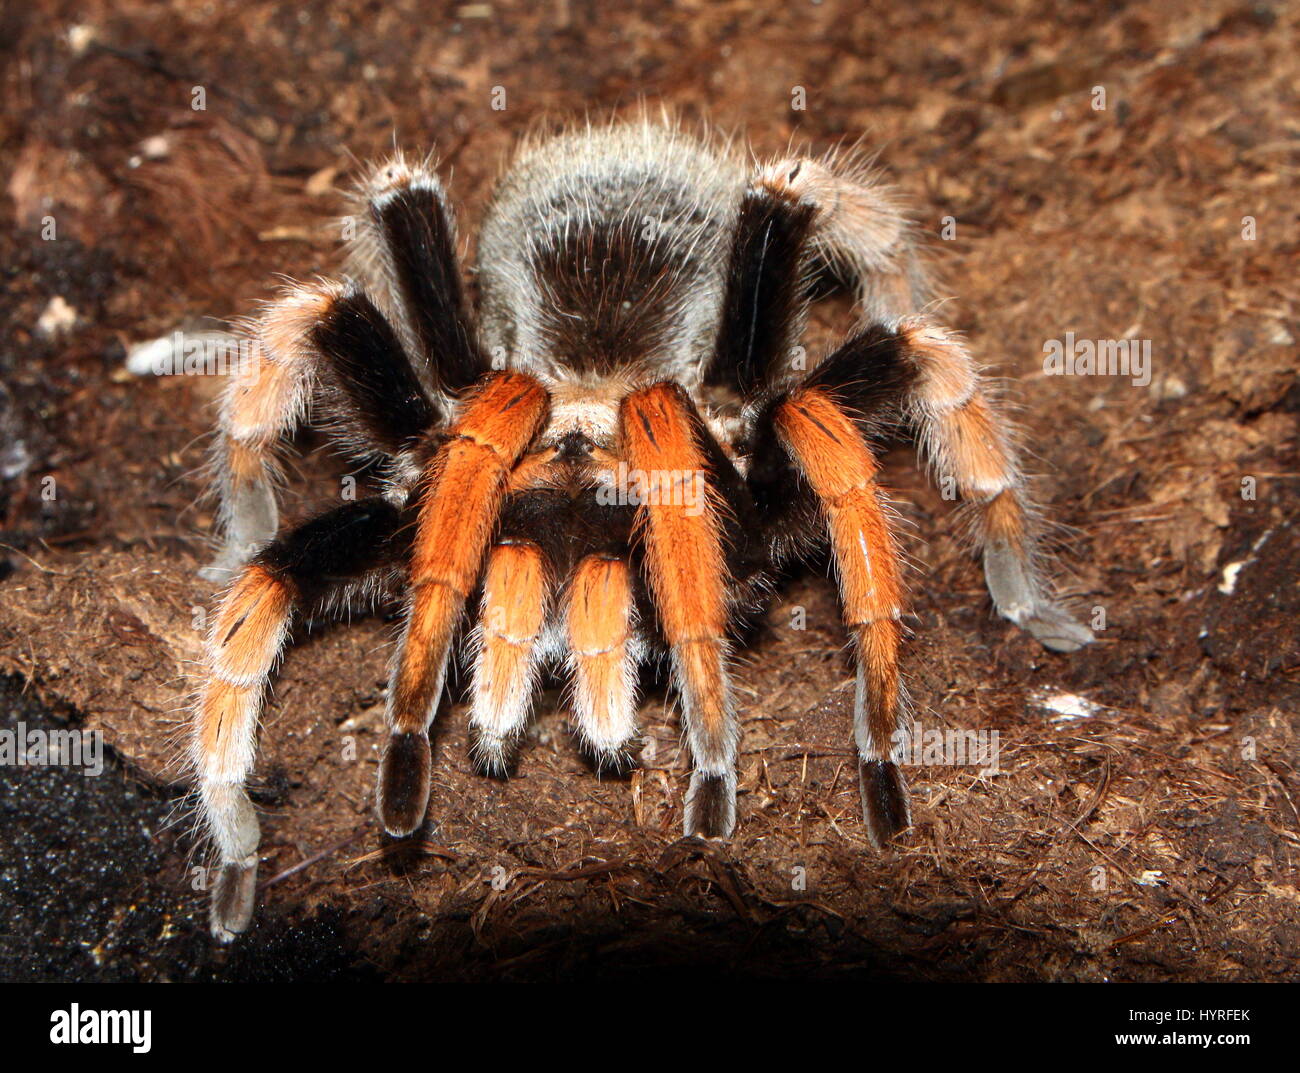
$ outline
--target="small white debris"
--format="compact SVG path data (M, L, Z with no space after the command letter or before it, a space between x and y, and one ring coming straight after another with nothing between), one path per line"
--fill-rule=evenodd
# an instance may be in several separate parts
M1096 715L1103 711L1104 707L1078 695L1049 688L1037 692L1031 698L1038 706L1054 714L1051 722L1062 722L1082 718L1088 718Z
M172 140L165 134L152 134L140 143L140 156L147 160L164 160L172 154Z
M158 160L163 159L170 155L172 146L170 137L166 134L158 134L143 139L139 145L140 152L143 157L150 160Z
M83 24L77 24L72 26L67 30L66 35L69 45L74 56L80 56L98 39L98 31L94 26Z
M42 338L54 340L71 332L78 319L77 311L60 296L55 296L49 302L37 321L36 332Z
M385 704L375 704L344 721L338 728L342 732L347 733L378 726L382 724L382 717L385 710Z
M170 334L155 339L134 344L128 350L125 363L127 371L136 376L145 376L164 375L171 361L173 350L173 340Z
M1186 397L1189 389L1186 383L1178 376L1171 374L1159 379L1156 385L1156 397L1161 400L1176 400Z
M252 341L243 335L220 330L176 331L157 338L137 343L128 348L125 364L126 374L137 376L202 376L257 375L256 351Z
M147 161L156 161L166 159L172 152L172 143L170 137L165 134L157 134L144 139L138 144L138 152L132 155L127 161L127 166L133 169L137 168Z
M1136 880L1138 885L1150 887L1155 887L1168 884L1161 870L1144 870Z
M1223 578L1217 588L1222 595L1230 595L1234 593L1238 577L1243 568L1254 561L1259 551L1270 538L1274 531L1271 527L1263 533L1251 546L1250 555L1245 559L1233 562L1226 565L1223 570Z
M1226 565L1223 570L1223 578L1218 587L1218 591L1225 595L1233 594L1239 574L1249 560L1241 560Z
M31 467L32 459L24 440L17 440L0 447L0 479L11 480L21 476Z

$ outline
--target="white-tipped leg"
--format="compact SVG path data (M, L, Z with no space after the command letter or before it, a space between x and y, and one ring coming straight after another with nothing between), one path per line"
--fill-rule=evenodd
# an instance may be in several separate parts
M212 893L210 916L212 935L226 943L247 928L253 910L259 837L258 821L243 786L254 764L256 729L266 680L284 642L294 601L290 585L258 565L247 567L220 604L207 645L207 677L199 697L192 728L192 757L197 775L200 811L219 858L219 869Z
M818 206L810 239L821 256L853 281L866 319L897 326L907 341L917 380L907 408L940 482L955 482L957 492L977 509L987 583L998 611L1054 651L1072 652L1095 638L1054 601L1040 569L1031 509L1026 498L1006 422L994 414L985 397L976 368L959 337L919 316L930 299L930 285L918 256L915 232L892 190L856 160L831 158L821 161L793 157L765 166L759 178Z
M1071 652L1093 641L1093 634L1054 602L1040 569L1033 512L1028 502L1017 463L1009 424L996 413L983 392L977 370L959 336L919 318L899 322L898 331L916 374L907 408L937 483L950 488L974 506L987 586L999 614L1021 627L1054 652Z
M252 804L241 785L210 783L202 788L202 807L214 842L219 848L219 863L211 894L209 920L212 935L222 942L230 942L249 927L254 910L260 836L260 829Z
M728 662L729 647L723 638L707 638L674 646L672 661L694 766L685 801L684 834L709 839L727 839L732 835L736 822L736 768L739 738L739 725L734 706Z
M905 754L906 713L903 708L902 695L895 658L884 666L874 665L860 655L857 666L854 703L854 729L859 758L859 786L865 827L872 845L879 850L896 834L912 825L907 781L900 765ZM859 649L885 647L880 644L862 640L871 628L865 627L857 631ZM885 739L883 734L892 727L891 740ZM895 648L897 642L884 642Z
M600 762L616 768L624 762L624 746L637 732L637 699L638 671L642 646L635 634L635 614L630 571L624 559L593 555L580 563L571 582L567 606L568 660L573 686L573 705L577 728L582 740Z
M818 207L810 240L821 258L854 284L858 301L868 319L887 322L922 308L929 299L929 283L916 251L915 230L894 190L857 159L832 156L824 160L790 157L765 166L759 173L759 181L781 188Z
M274 537L279 523L275 491L277 446L303 421L314 386L317 353L310 340L311 331L322 320L343 289L336 284L295 285L270 305L250 328L252 359L232 372L220 405L220 435L216 449L220 523L224 542L215 560L199 572L205 579L221 583L230 580L255 552Z
M848 413L819 387L798 388L775 412L775 425L783 445L816 494L823 510L838 577L846 625L852 631L857 665L857 682L854 707L854 734L859 756L859 781L864 820L872 844L879 848L911 822L905 781L898 766L900 730L904 728L903 692L899 672L903 587L898 555L883 497L874 479L878 466L870 447Z
M671 653L674 683L679 693L694 769L684 811L684 834L707 838L729 838L736 823L736 763L739 729L728 665L727 569L721 513L707 496L703 510L687 507L680 484L709 472L699 443L699 416L685 390L674 384L661 383L629 394L620 405L620 427L629 468L651 475L650 495L640 508L649 585Z
M508 765L512 749L525 727L532 708L539 673L540 635L545 621L550 585L547 565L540 549L530 542L515 542L496 545L489 555L477 641L478 649L474 666L471 719L476 757L487 771L503 774Z

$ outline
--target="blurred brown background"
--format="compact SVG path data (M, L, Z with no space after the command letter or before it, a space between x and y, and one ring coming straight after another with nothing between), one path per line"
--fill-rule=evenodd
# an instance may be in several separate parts
M1300 954L1297 779L1296 491L1297 7L1270 3L750 3L62 3L39 1L0 13L0 207L10 223L0 235L0 649L5 723L102 729L116 759L106 776L1 768L0 973L6 978L566 978L683 969L715 974L946 979L1294 979ZM363 160L398 146L439 151L468 251L493 178L519 135L538 123L633 108L640 101L747 136L760 154L865 138L932 238L949 320L1019 403L1045 505L1066 530L1065 586L1084 618L1105 617L1098 644L1073 658L1050 656L992 614L947 506L900 451L887 467L917 564L908 673L923 726L999 731L1001 774L951 766L915 769L916 827L896 850L872 854L859 827L844 684L849 678L832 587L816 569L792 579L747 655L740 830L727 848L677 842L686 766L662 691L646 696L643 764L626 779L596 778L569 736L552 690L510 783L473 774L459 708L441 729L429 839L406 859L384 854L370 811L390 626L381 618L301 631L268 707L259 768L267 887L254 932L232 952L211 951L184 824L165 822L181 791L170 757L209 591L196 577L212 524L201 472L216 377L133 377L125 358L139 343L246 314L285 275L337 274L340 197ZM1065 336L1152 341L1152 382L1042 375L1043 344ZM335 495L341 466L306 435L284 513L292 520ZM818 320L815 344L847 326L842 302Z

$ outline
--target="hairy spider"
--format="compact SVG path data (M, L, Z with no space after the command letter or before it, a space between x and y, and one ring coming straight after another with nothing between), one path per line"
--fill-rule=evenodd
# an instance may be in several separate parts
M193 721L192 753L202 814L221 860L210 916L214 935L227 940L247 927L253 909L259 826L246 791L263 693L295 614L399 598L405 610L391 671L377 800L383 828L398 837L424 823L431 783L429 732L461 629L472 670L472 729L482 765L503 769L528 718L539 673L546 664L566 665L576 728L596 758L616 761L636 731L638 664L666 654L694 764L683 811L686 834L725 839L735 827L738 716L728 663L737 626L761 608L781 566L829 541L858 672L853 716L864 824L876 847L910 822L905 783L896 763L906 722L898 668L903 582L871 444L888 431L914 435L933 468L974 505L987 582L997 611L1060 652L1092 638L1052 601L1038 570L1033 522L1008 429L990 405L963 341L922 314L929 298L912 228L889 190L852 159L787 157L750 170L733 150L645 119L530 139L499 183L479 236L476 312L465 298L452 213L433 167L396 156L362 181L352 282L293 285L253 323L257 375L233 378L222 405L219 456L225 547L213 573L234 576L215 615ZM339 506L276 536L276 448L311 409L352 456L379 461L383 493ZM820 361L806 362L800 344L815 274L825 269L854 287L859 325Z

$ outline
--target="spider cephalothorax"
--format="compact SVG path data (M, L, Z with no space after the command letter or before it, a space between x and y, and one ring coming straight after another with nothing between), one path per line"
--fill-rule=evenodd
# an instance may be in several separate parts
M886 189L849 162L790 157L750 170L730 151L645 120L530 141L501 181L480 233L477 311L465 299L451 212L433 169L398 158L375 169L362 185L354 283L294 286L255 322L257 373L234 380L224 400L219 454L226 547L216 569L234 575L215 616L192 732L200 805L222 863L211 912L214 934L227 940L246 927L252 911L259 831L246 791L262 694L295 614L379 599L400 599L405 609L387 702L388 733L377 794L383 827L400 837L423 825L430 791L429 732L458 636L469 648L474 745L485 766L503 767L528 718L539 672L549 663L567 668L577 729L597 757L616 759L636 732L638 664L652 654L667 655L694 764L685 802L686 834L726 838L735 824L738 717L729 669L731 640L788 559L829 542L858 670L853 719L866 830L877 846L909 822L906 788L896 762L905 715L898 670L903 586L871 444L879 432L906 430L975 510L988 586L998 611L1058 651L1076 648L1091 636L1054 605L1038 577L1032 521L1008 432L989 404L963 342L919 313L929 299L910 228ZM275 448L307 415L309 405L353 455L379 460L383 494L340 506L276 537ZM800 343L812 276L825 267L852 283L861 308L859 325L821 360L806 359Z

